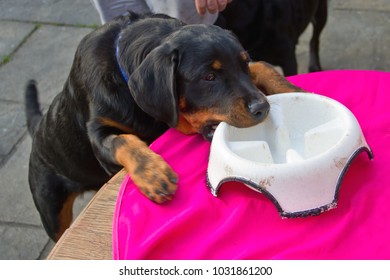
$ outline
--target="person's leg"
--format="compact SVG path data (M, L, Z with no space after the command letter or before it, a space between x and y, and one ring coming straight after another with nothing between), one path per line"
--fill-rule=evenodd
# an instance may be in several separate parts
M126 14L128 10L141 14L150 12L150 11L144 0L91 0L91 1L98 12L102 23L103 24L120 15Z

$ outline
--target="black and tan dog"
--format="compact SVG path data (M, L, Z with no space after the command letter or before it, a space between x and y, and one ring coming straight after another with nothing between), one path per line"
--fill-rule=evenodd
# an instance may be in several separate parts
M134 14L116 19L87 35L81 42L76 53L71 71L62 91L55 98L45 115L41 113L37 99L37 90L33 80L28 84L26 92L26 109L28 128L33 140L29 172L29 181L34 200L47 233L53 240L57 240L71 223L73 202L76 196L86 190L97 190L114 174L124 167L143 194L158 203L171 199L176 190L178 181L177 175L161 157L150 150L148 145L171 126L186 134L199 133L210 141L217 124L223 121L238 127L246 127L254 125L265 119L269 110L269 104L263 92L268 94L300 90L290 84L267 64L259 63L249 64L249 57L233 34L216 26L196 25L185 25L177 20L162 16L140 17Z
M220 15L216 24L232 31L237 35L244 48L247 49L252 59L266 61L274 65L280 66L286 76L297 74L297 63L295 52L299 37L311 22L313 26L313 31L310 43L310 53L309 70L311 72L321 70L319 54L320 35L327 21L327 0L240 0L238 1L232 1Z

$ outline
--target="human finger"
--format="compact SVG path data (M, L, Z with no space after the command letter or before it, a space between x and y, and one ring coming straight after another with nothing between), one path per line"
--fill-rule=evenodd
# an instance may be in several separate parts
M229 2L228 0L218 0L218 11L221 12L224 10Z
M206 12L206 0L195 0L195 3L196 9L199 15L204 15Z

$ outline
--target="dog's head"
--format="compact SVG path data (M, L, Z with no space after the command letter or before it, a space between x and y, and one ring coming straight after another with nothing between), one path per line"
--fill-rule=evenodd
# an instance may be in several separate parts
M266 118L270 107L265 96L251 81L248 64L249 57L233 34L216 26L196 25L186 25L171 35L160 45L149 53L139 66L129 77L128 85L135 100L141 109L158 120L162 121L184 133L201 133L206 139L211 140L216 126L222 121L237 127L249 127L261 122Z

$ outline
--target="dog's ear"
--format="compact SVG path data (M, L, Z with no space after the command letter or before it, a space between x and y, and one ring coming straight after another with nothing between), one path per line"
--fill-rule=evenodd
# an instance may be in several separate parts
M178 98L176 92L176 71L179 63L178 52L168 44L163 44L150 52L142 62L129 77L128 85L131 93L137 104L142 110L156 119L165 123L172 127L176 127L178 122Z

